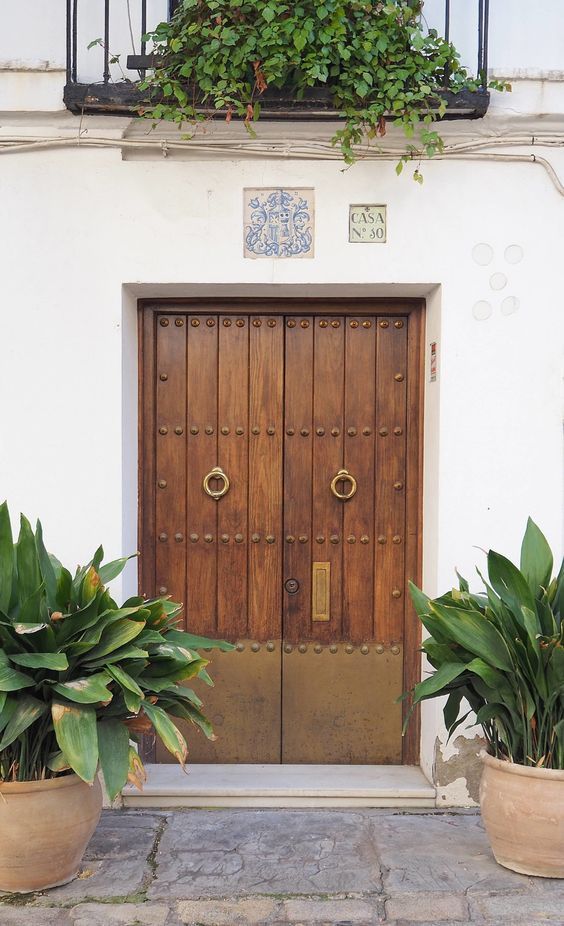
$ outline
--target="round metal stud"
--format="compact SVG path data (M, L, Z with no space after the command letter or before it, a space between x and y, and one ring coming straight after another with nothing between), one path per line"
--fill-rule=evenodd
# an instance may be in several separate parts
M397 644L393 644L391 648L391 651L393 655L398 655L400 652L400 646L397 645Z
M167 541L168 539L168 535L164 532L160 534L159 535L159 541L163 543Z
M292 544L295 542L295 537L292 535L287 535L286 538L286 542Z
M222 534L221 537L221 542L225 544L229 542L229 535L225 534Z
M196 533L191 533L190 536L190 540L192 543L196 543L198 540L199 539L199 535Z
M286 429L286 434L289 436L293 436L295 433L295 429L290 427Z
M316 654L320 654L322 652L323 648L321 644L315 644L313 648L313 649Z
M200 323L199 319L195 318L194 317L191 321L191 325L194 327L198 327L200 324Z
M336 329L340 327L340 321L336 319L335 319L331 322L331 326Z
M401 596L401 590L396 588L392 590L392 597L395 599L399 599Z
M308 436L310 432L308 428L302 428L300 432L302 436Z
M300 322L300 326L304 329L308 328L310 323L309 322L308 320L304 319Z
M183 428L180 426L176 426L174 429L175 434L178 435L182 435L183 433Z
M293 647L289 644L285 644L284 647L284 652L288 654L292 653L292 651Z
M243 535L239 533L237 533L234 538L236 543L240 543L243 542Z
M227 318L223 320L223 326L225 327L229 327L233 324L232 323L231 319Z
M350 323L350 327L355 329L359 327L359 322L356 320L352 320Z
M243 435L244 431L244 429L240 426L236 428L235 433L240 436Z
M268 544L273 544L275 541L275 537L272 535L267 535L265 539Z
M184 323L184 321L182 318L178 318L178 316L175 320L175 326L178 327L183 327Z
M395 544L400 544L401 542L401 537L398 535L394 535L392 539L392 542Z
M386 544L386 537L382 535L379 535L377 539L378 544L382 545Z
M206 435L212 435L214 432L214 430L212 426L207 426L206 425L205 430Z
M319 327L323 328L327 328L328 326L328 321L323 319L319 321Z
M162 586L160 587L159 588L159 594L162 595L166 595L168 590L166 586Z
M252 534L251 539L252 542L254 543L258 543L260 540L260 535L255 533L256 534Z
M379 326L384 329L389 327L389 321L384 319L379 322Z
M260 428L257 426L253 426L251 430L252 434L254 435L258 435L260 432Z
M399 319L394 322L394 326L396 329L400 329L403 328L404 324L403 320L402 320Z
M325 537L322 535L318 535L316 538L316 542L319 544L321 544L325 542Z
M270 425L267 429L267 434L271 436L275 434L275 428L271 426Z
M209 327L214 327L215 325L215 320L212 318L208 318L206 322L206 325Z
M162 479L158 481L158 487L162 489L166 488L167 484L167 481L163 479Z
M262 325L262 321L260 319L256 318L254 318L252 323L254 327L259 327Z
M322 427L320 427L316 429L316 432L318 436L324 436L325 432L325 429Z
M350 544L354 544L356 541L356 537L353 535L351 535L347 537L347 542Z
M231 432L230 431L229 427L225 426L224 425L221 429L222 436L223 435L227 435Z
M243 652L245 648L244 644L242 643L238 643L236 646L236 651L241 652Z
M397 382L402 382L404 379L404 374L402 373L396 373L394 376L394 380Z
M269 641L266 645L266 650L269 652L273 652L275 649L275 645L273 642Z
M272 328L276 326L276 320L274 319L269 319L267 323L268 327Z
M166 435L168 432L168 428L165 426L161 426L159 429L159 434L164 435Z
M213 536L210 534L205 534L204 537L204 539L206 543L210 543L213 542Z
M190 431L191 434L193 435L197 435L199 432L199 428L196 426L191 426Z
M357 432L357 429L353 427L349 427L351 428L348 428L347 432L349 436L356 436Z
M338 646L334 644L332 644L329 648L329 652L332 654L336 654L338 651Z
M335 427L331 431L332 436L339 436L340 432L340 429Z
M184 534L180 532L176 532L178 533L175 533L174 538L175 542L179 543L184 541Z
M360 542L363 544L368 544L369 542L369 537L366 535L362 535L360 539Z
M394 490L399 491L401 491L403 488L403 482L399 481L395 481L393 485Z
M160 321L160 325L163 327L167 327L169 324L169 319L167 318L161 318Z
M366 427L364 427L362 432L364 436L370 436L372 432L370 428Z
M161 373L159 378L162 382L166 382L168 379L168 374L165 373Z
M238 318L236 321L236 326L239 327L243 327L245 326L245 322L244 319Z
M384 653L385 649L384 645L380 644L377 644L375 648L376 653L378 654L382 654Z
M307 543L307 539L308 539L306 535L300 535L299 537L299 541L302 545L303 544Z
M331 543L333 544L337 544L339 543L339 539L338 535L331 535L330 540Z
M361 654L366 655L369 653L369 647L365 644L361 646L360 649Z
M260 644L256 642L255 642L251 644L251 651L255 653L256 653L260 651Z
M296 327L296 323L295 319L289 319L287 322L287 327L292 328Z
M389 433L387 428L385 427L381 427L378 432L380 436L387 436L388 434Z
M354 646L350 645L352 644L347 644L345 647L345 652L348 654L352 654L354 651Z
M307 646L305 643L301 643L298 647L298 651L303 654L307 652Z
M362 326L365 328L370 328L372 324L373 323L369 320L366 320L362 322Z
M399 426L394 428L394 435L399 436L401 436L403 433L403 429Z

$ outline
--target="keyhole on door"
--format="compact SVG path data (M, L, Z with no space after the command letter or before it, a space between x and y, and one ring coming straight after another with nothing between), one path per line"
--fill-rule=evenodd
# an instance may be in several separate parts
M290 594L295 594L299 589L299 582L293 578L289 578L285 583L285 587L286 591Z

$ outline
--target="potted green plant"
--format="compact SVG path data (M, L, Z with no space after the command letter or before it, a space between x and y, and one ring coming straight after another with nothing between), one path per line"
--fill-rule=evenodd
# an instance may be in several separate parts
M521 549L520 568L492 549L487 555L487 580L480 575L486 590L473 595L466 580L459 576L459 588L432 600L412 584L411 595L418 614L429 635L421 648L435 671L413 689L413 705L426 699L447 696L443 714L449 736L474 714L488 746L482 753L483 768L480 791L481 812L495 858L502 865L525 874L564 878L564 562L553 578L553 556L546 539L535 523L529 518Z
M131 598L119 607L105 585L120 574L128 557L102 565L103 550L100 546L87 566L77 568L74 576L45 549L40 521L34 533L28 520L22 516L18 541L13 542L7 503L0 506L0 832L0 890L26 892L66 883L76 875L84 850L99 820L103 797L97 773L101 770L110 800L118 794L128 779L141 787L144 777L143 764L132 743L140 731L152 729L183 766L187 757L187 743L169 715L193 722L210 739L214 735L201 709L201 701L184 682L197 676L211 683L198 649L231 649L230 644L193 636L177 627L181 606L164 598Z

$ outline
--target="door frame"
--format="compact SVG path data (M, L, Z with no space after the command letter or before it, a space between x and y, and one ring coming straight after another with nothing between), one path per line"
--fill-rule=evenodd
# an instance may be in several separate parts
M279 315L295 314L356 316L393 315L409 315L408 338L406 499L406 575L420 586L422 577L423 452L425 346L424 337L425 301L421 299L351 298L316 298L292 296L284 299L263 297L239 297L230 299L210 297L143 299L138 300L138 512L139 594L150 593L154 585L155 543L155 427L146 427L146 420L155 416L153 383L155 369L156 321L158 313L166 310L188 315L209 312L214 314ZM410 689L421 679L421 625L412 605L408 604L406 610L403 667L405 689ZM402 765L418 765L420 756L420 707L413 713L404 737L402 747ZM155 762L155 735L143 737L141 751L144 761ZM403 716L408 712L408 703L403 701Z

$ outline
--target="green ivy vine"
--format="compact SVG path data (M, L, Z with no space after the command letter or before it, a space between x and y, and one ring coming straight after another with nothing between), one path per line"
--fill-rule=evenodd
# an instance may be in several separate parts
M326 86L344 123L332 139L348 165L357 160L361 144L385 136L387 121L402 127L408 142L395 170L400 173L405 163L424 154L429 158L443 149L443 141L433 124L445 114L446 105L440 91L478 90L477 82L462 68L456 49L436 32L424 29L421 0L321 0L298 0L294 3L281 3L276 0L182 0L172 20L159 26L147 36L155 45L155 68L141 84L141 89L149 91L148 100L139 111L151 119L193 124L221 111L228 122L239 117L249 134L255 135L254 124L259 119L263 94L268 88L289 91L299 101L307 88ZM423 180L417 165L413 179Z

